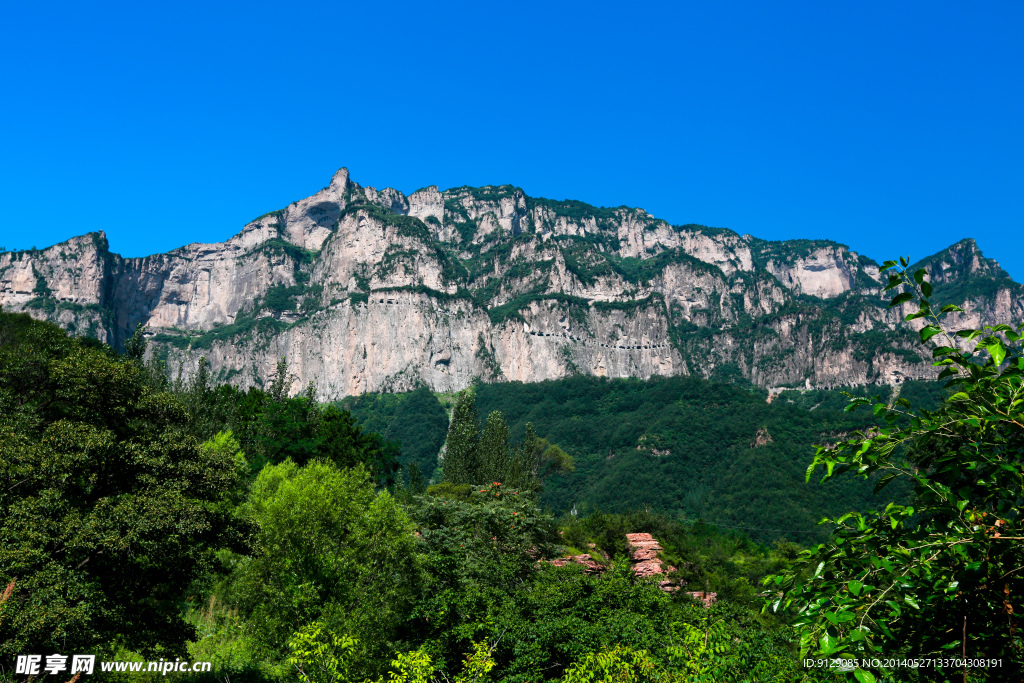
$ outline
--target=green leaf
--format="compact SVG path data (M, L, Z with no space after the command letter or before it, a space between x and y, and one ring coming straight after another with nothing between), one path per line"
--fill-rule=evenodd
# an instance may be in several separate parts
M915 609L920 610L920 606L915 597L909 595L904 596L904 601L909 605Z
M813 636L811 632L807 631L801 635L800 642L800 653L801 658L805 658L809 649Z
M876 679L873 674L865 670L859 668L854 671L854 676L859 683L876 683Z
M849 582L848 585L850 590L855 596L859 596L861 591L864 585L859 581L854 580Z
M908 292L904 292L894 297L889 304L890 308L897 306L903 303L915 299L913 293Z
M840 646L837 638L827 633L820 638L820 643L822 654L827 655L834 653Z
M1007 351L1001 342L995 342L985 346L991 356L995 366L1000 366L1005 359Z
M939 334L942 330L938 326L932 325L928 325L921 329L920 333L920 337L922 342L926 342L937 334Z
M921 290L925 297L930 297L932 294L932 285L928 282L920 282Z
M874 488L873 494L876 494L891 482L895 478L897 477L899 473L889 473L891 474L884 475L878 482Z
M902 255L899 259L900 263L901 266L905 268L909 265L909 262L908 257L902 257Z
M952 304L948 304L943 306L939 313L944 314L952 312L963 312L963 309L958 306Z

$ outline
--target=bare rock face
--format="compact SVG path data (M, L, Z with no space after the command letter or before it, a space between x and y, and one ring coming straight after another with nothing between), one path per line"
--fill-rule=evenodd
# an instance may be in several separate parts
M675 592L679 590L679 585L667 577L667 573L674 570L674 568L665 566L657 556L663 550L658 541L649 533L632 533L625 536L630 546L634 573L640 577L657 577L666 576L659 583L660 588L667 592Z
M838 246L826 246L790 261L769 259L765 268L779 280L782 284L795 293L824 298L837 297L855 288L858 269L854 261L858 255Z
M731 381L741 378L772 390L787 387L829 387L935 376L927 354L902 320L910 305L890 310L874 262L836 243L812 241L772 242L700 225L673 226L635 207L602 208L568 200L537 199L512 186L419 190L407 196L394 188L361 188L343 168L316 194L253 220L225 243L191 245L146 258L123 258L111 252L102 232L39 250L0 253L0 306L51 320L119 347L139 323L146 325L151 350L188 378L205 355L217 380L244 386L267 382L281 356L286 357L298 391L312 381L325 401L363 392L403 390L424 384L437 391L457 391L475 380L532 382L578 374L617 377L693 374ZM973 240L965 240L922 262L932 273L936 300L963 306L951 322L956 328L1024 319L1024 289L978 250Z

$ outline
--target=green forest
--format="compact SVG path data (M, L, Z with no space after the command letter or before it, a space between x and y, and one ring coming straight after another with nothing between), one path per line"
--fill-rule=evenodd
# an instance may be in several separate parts
M170 671L184 681L433 682L650 681L1019 681L1024 660L1019 619L1024 580L1021 520L1024 398L1021 326L949 331L942 324L955 305L933 311L923 271L888 262L894 306L913 299L941 381L834 391L785 391L774 396L748 384L683 377L624 380L578 377L535 384L479 383L455 395L418 390L320 403L315 386L295 387L284 358L265 389L213 383L207 365L186 382L148 354L141 327L121 351L20 314L0 314L0 681L57 680L42 667L51 658L90 654L99 662L211 662L210 671ZM96 680L157 680L168 671L104 670L97 664ZM652 575L640 571L644 561L665 569Z
M716 383L693 377L656 377L646 381L576 376L561 380L529 384L510 382L476 385L476 403L481 415L501 412L514 439L523 439L528 422L540 435L572 454L576 470L551 476L539 498L542 505L561 515L575 507L581 515L596 511L621 513L645 509L725 528L746 530L754 540L821 540L828 532L815 526L823 515L884 505L910 489L886 490L884 496L872 496L873 483L844 479L823 486L803 484L812 446L879 423L871 413L845 413L848 399L841 390L784 391L769 404L767 391L749 385ZM414 462L428 480L438 462L436 457L449 426L441 401L450 402L451 396L435 396L423 388L406 394L365 395L341 402L364 428L401 443L403 464ZM899 393L924 408L934 408L942 401L942 384L934 382L906 382ZM888 401L893 389L884 386L845 389L855 395L881 394Z

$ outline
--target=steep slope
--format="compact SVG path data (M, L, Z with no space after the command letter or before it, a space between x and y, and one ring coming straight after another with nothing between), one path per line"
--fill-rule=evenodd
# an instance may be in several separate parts
M0 306L53 320L70 329L120 346L139 321L148 326L153 350L187 377L205 355L218 379L239 384L264 383L284 355L299 387L313 381L325 399L371 391L410 389L422 383L439 392L461 389L474 379L537 381L580 373L614 377L688 374L725 376L737 374L765 387L846 385L931 376L931 368L918 353L915 334L900 323L904 311L887 311L874 262L839 244L823 241L770 242L700 225L673 226L633 207L599 208L579 202L535 199L514 186L420 190L407 196L394 189L361 188L343 168L321 192L254 220L224 244L194 244L147 258L123 258L111 252L102 233L83 236L44 250L0 253ZM1024 291L968 239L922 262L934 267L937 297L965 304L964 323L1009 321L1024 318Z

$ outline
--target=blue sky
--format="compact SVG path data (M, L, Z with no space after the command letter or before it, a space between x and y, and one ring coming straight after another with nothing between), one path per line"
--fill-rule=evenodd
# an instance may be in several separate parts
M921 258L969 235L1016 278L1024 282L1024 3L1000 0L992 2L811 3L300 3L7 3L0 12L0 125L4 131L0 169L0 244L10 249L48 245L91 230L106 230L113 250L132 257L161 252L192 241L223 241L254 217L319 190L342 165L362 184L402 189L512 183L534 196L580 199L594 204L639 206L668 221L726 227L766 239L825 238L840 241L880 261L902 253Z

